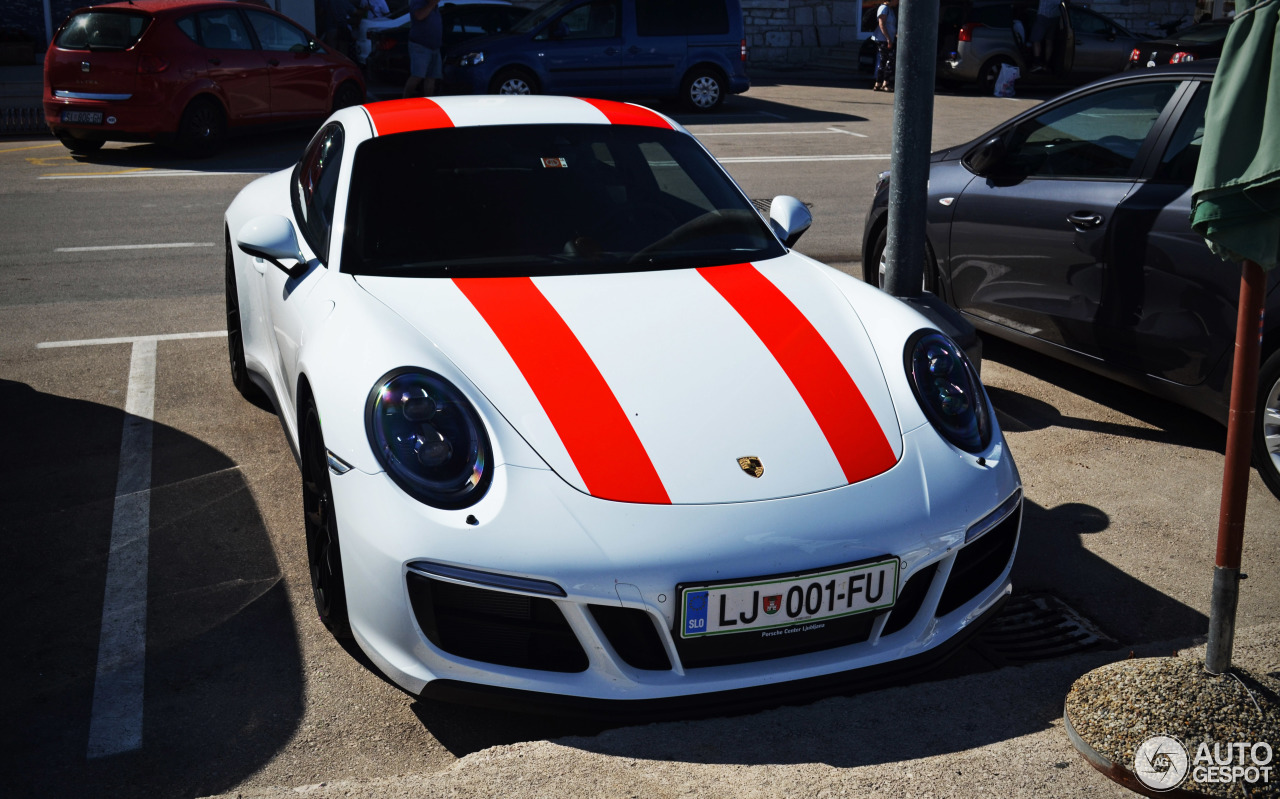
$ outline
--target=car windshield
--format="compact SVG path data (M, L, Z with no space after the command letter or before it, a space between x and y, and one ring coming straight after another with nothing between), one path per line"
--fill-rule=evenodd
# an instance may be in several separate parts
M637 126L591 124L472 127L420 131L380 137L361 143L354 160L343 244L343 270L357 274L424 276L575 274L704 266L769 259L785 252L754 207L692 137L672 130Z
M511 31L517 33L528 33L540 27L544 22L557 14L576 0L552 0L544 5L537 8L511 27Z
M58 47L75 50L124 50L132 46L138 41L150 18L148 14L105 10L79 13L68 20L59 34L56 43Z

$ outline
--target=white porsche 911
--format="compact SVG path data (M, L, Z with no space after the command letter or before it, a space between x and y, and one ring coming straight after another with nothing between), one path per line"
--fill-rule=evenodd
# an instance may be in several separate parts
M996 610L1006 596L1023 513L1020 479L976 372L962 351L924 316L881 291L788 249L812 221L800 201L778 196L765 219L698 141L673 120L639 106L575 98L499 96L390 101L340 110L318 131L295 168L255 180L226 212L226 285L231 372L237 389L272 401L301 465L307 546L318 615L336 636L352 636L381 671L414 696L582 704L605 708L676 707L862 681L934 660Z

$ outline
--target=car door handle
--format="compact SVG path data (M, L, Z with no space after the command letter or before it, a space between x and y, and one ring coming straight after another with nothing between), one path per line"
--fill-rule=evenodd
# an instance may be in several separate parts
M1091 229L1096 228L1102 224L1104 219L1101 214L1084 211L1078 211L1067 216L1067 220L1074 226L1081 229Z
M638 54L642 52L642 49L638 46L631 46L628 51L631 54Z
M280 62L277 58L271 58L267 60L270 66L279 66Z
M209 58L208 63L212 65L217 66L221 64L221 59L217 58Z
M612 56L620 53L620 49L613 47L605 49L604 54Z

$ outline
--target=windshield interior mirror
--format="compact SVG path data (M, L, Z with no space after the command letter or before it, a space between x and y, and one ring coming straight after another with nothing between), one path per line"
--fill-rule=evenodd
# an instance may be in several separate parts
M772 229L788 248L792 247L799 238L808 230L812 223L812 215L808 208L799 200L790 196L782 195L776 197L771 201L769 213L769 222Z
M305 273L308 265L305 257L301 251L293 224L288 218L277 215L255 217L242 227L238 236L238 246L244 252L254 257L267 260L294 279ZM286 260L293 261L292 267L281 262Z

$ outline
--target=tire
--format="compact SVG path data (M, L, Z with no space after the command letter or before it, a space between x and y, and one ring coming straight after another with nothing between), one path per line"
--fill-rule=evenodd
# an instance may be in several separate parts
M541 93L536 79L532 74L525 70L517 68L507 68L497 73L490 86L490 94L499 94L530 95Z
M1253 462L1264 482L1274 495L1280 498L1280 349L1267 357L1261 367L1258 378L1258 391L1252 447L1253 451Z
M341 84L334 93L332 110L337 111L349 107L361 104L364 100L365 96L359 85L354 81L349 80Z
M300 458L303 477L304 520L309 567L315 605L320 620L337 639L352 638L348 613L338 531L334 510L327 455L318 412L313 402L308 398L302 412Z
M681 97L682 104L688 109L697 112L709 112L717 108L723 101L726 91L726 82L722 74L717 70L701 66L691 71L682 82Z
M71 153L86 155L96 152L102 148L105 143L103 140L90 140L80 139L66 132L58 132L57 137L62 145L68 149Z
M216 153L225 142L227 127L227 117L222 107L214 98L202 97L192 101L183 112L176 138L176 145L178 150L189 157L205 157Z
M1003 65L1015 66L1013 61L1004 57L995 57L986 62L979 71L977 82L979 93L988 96L994 96L999 73Z
M887 246L887 225L879 229L869 258L863 262L863 281L871 285L884 289L884 280L883 271ZM922 285L922 290L937 294L937 270L931 249L926 242L926 259L923 270Z
M242 397L259 406L267 405L265 396L260 388L249 377L243 345L243 336L233 255L229 235L224 232L225 242L225 289L227 336L229 364L233 384Z

